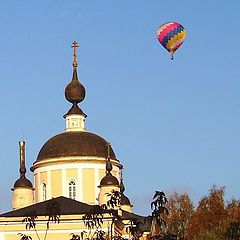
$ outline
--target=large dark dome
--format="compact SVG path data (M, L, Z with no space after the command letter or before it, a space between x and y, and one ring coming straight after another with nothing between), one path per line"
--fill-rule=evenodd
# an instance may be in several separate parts
M36 162L46 159L75 156L84 156L101 157L106 158L107 152L107 141L101 137L93 133L82 131L78 131L76 132L65 132L57 135L51 138L44 144L39 153ZM111 159L117 160L114 152L112 148L110 148L110 155Z

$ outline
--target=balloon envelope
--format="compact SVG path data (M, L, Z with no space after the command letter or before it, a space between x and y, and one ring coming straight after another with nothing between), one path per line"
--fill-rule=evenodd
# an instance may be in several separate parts
M173 59L173 55L176 50L181 46L185 39L186 35L186 31L182 25L178 23L174 22L167 22L159 27L157 30L157 37L160 43L165 49L171 53L171 59Z

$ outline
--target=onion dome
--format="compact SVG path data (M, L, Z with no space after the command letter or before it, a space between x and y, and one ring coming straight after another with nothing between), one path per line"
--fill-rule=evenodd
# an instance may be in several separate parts
M78 46L77 42L75 41L74 41L72 46L74 49L74 53L73 68L73 72L72 81L66 86L65 91L65 97L67 100L68 101L73 104L71 108L68 112L68 113L63 116L65 117L71 114L78 114L83 115L86 117L87 115L79 108L78 103L82 102L84 100L86 92L84 86L79 82L77 72L77 64L78 66L77 59L77 54L76 50Z
M15 188L25 188L25 187L29 188L33 188L33 186L30 180L29 180L25 177L21 177L15 182L14 187Z
M112 173L107 173L105 177L103 177L100 183L100 187L105 186L119 186L119 184L118 179L111 174Z
M107 144L108 156L107 155L106 166L106 174L102 179L100 182L100 186L98 187L107 186L119 186L119 182L117 178L111 174L112 168L112 164L110 158L111 150L111 146L108 142Z
M24 141L20 141L19 143L20 151L20 167L19 171L20 173L20 177L14 184L14 189L17 188L33 188L33 186L30 180L27 179L25 175L26 174L25 159L25 143Z

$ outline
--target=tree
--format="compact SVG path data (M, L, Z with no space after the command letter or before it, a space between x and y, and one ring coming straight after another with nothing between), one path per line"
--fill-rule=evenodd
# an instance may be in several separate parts
M168 199L166 206L168 210L169 214L164 216L167 226L167 231L168 233L178 237L179 240L186 240L187 238L187 233L186 233L190 223L190 220L192 216L194 211L194 207L192 203L188 194L179 194L175 192Z
M167 201L167 199L165 193L162 191L156 191L153 197L153 201L151 203L152 214L146 218L146 222L147 221L151 223L151 227L149 237L152 239L163 239L164 235L164 231L163 228L166 227L166 223L163 217L164 214L168 214L168 211L166 207Z
M227 240L239 240L240 238L240 220L235 222L230 223L229 227L227 229L225 235Z
M227 240L239 240L240 238L240 200L237 200L233 199L229 202L228 203L226 209L227 209L228 219L228 226L225 235Z
M231 224L231 222L235 222L239 220L240 218L240 200L232 199L229 203L228 201L226 208L228 217L228 220Z
M195 212L194 212L190 221L190 225L187 231L187 235L189 240L198 239L197 237L203 234L217 231L218 233L223 232L226 227L227 212L225 208L225 204L224 199L225 188L224 187L218 188L214 186L209 190L209 195L205 196L201 199L197 208Z

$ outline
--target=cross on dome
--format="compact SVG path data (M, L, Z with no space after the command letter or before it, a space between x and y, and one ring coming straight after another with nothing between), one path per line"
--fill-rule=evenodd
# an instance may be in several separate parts
M74 55L73 63L73 67L76 68L78 64L77 61L77 49L79 46L77 42L78 41L74 41L72 44L72 46L71 46L74 50L73 57Z

